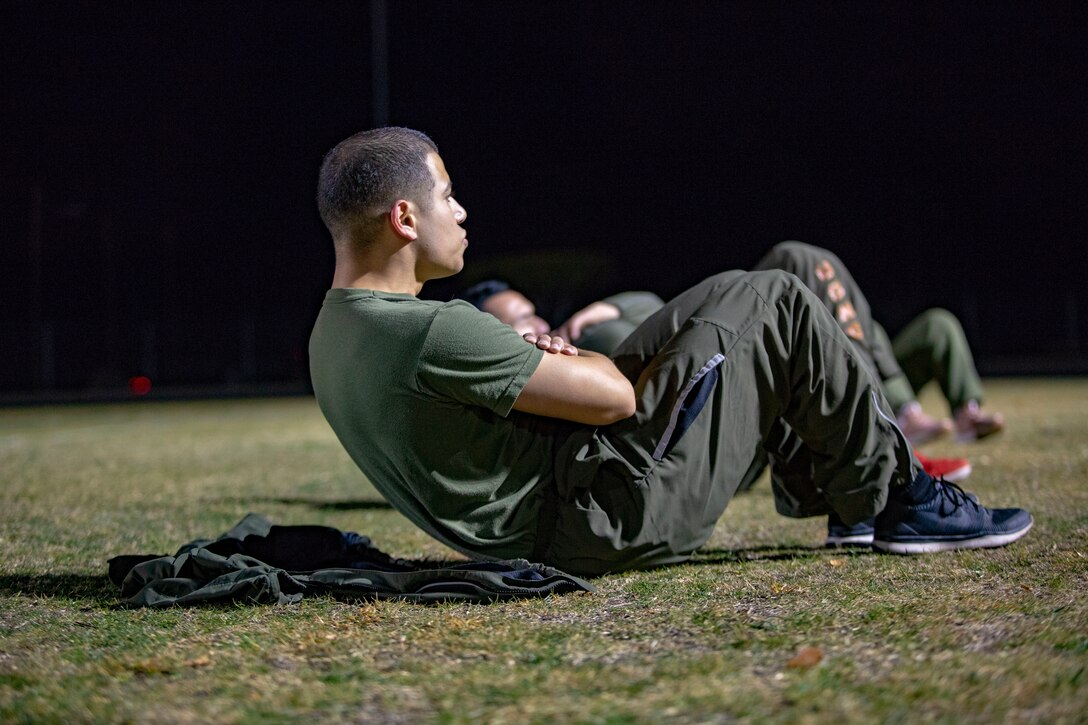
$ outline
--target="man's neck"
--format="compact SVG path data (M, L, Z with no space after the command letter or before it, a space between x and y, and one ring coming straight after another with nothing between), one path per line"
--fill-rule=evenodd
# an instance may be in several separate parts
M411 277L399 274L390 274L390 270L378 270L362 271L354 269L344 269L337 265L332 284L332 288L358 288L397 293L418 294L422 287L422 283Z
M403 248L391 254L381 254L379 249L371 249L369 254L363 254L338 251L332 286L336 288L358 288L397 293L418 294L424 283L417 278L414 258L409 249Z

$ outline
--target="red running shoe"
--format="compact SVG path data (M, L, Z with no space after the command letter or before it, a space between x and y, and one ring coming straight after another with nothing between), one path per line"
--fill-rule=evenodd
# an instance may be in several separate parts
M915 450L915 454L926 473L935 479L943 479L949 482L959 482L970 476L972 469L969 460L958 458L928 458Z

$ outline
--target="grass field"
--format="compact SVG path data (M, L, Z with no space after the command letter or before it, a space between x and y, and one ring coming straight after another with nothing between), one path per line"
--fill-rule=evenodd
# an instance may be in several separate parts
M97 721L230 722L305 718L341 722L718 722L738 719L765 722L1088 722L1088 383L1083 380L1002 380L989 383L990 407L1005 412L1012 424L1000 438L967 447L935 444L927 453L970 455L976 471L965 487L990 505L1025 505L1037 517L1034 531L1010 548L910 558L821 549L824 521L779 518L766 484L733 502L706 548L687 566L598 578L598 593L492 605L365 603L313 597L291 606L228 606L158 611L121 609L105 574L105 559L119 553L170 553L190 539L218 535L251 510L285 524L319 523L368 534L383 550L401 557L456 557L390 509L344 455L310 398L0 409L0 722Z

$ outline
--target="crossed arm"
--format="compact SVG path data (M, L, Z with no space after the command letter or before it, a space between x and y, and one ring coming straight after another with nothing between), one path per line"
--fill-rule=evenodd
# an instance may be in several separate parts
M527 333L522 338L546 352L538 367L515 402L514 410L594 425L606 425L634 415L636 402L633 386L619 371L608 357L588 351L580 351L560 337Z

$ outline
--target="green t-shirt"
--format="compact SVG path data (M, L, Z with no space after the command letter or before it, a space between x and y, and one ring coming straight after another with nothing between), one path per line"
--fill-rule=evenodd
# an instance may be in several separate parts
M420 300L414 296L358 289L329 289L309 342L311 378L318 404L345 449L370 481L397 510L440 541L471 556L502 558L526 555L534 541L542 485L554 480L553 461L555 441L539 417L512 412L512 406L545 354L498 320L463 301L441 302Z

